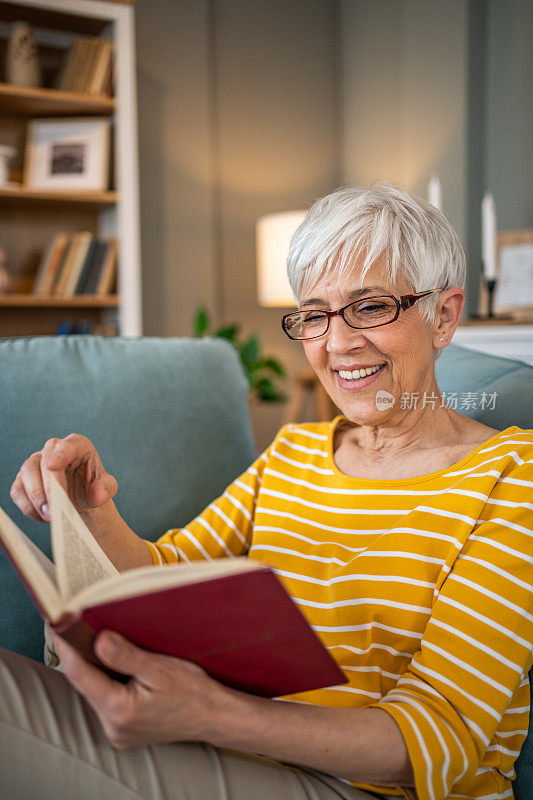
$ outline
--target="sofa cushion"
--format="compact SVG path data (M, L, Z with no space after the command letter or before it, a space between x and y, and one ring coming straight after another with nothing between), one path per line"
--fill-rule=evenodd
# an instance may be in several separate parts
M494 356L451 344L443 350L436 364L436 374L439 387L447 399L449 393L456 393L457 411L497 429L502 430L513 425L525 428L533 428L533 405L531 401L531 393L533 386L533 367L526 363L510 359ZM472 393L475 397L468 398L467 393Z
M21 463L50 437L63 437L73 432L86 434L96 446L106 469L118 479L119 488L115 503L129 525L140 535L154 540L169 527L185 525L224 489L255 458L247 400L247 383L233 346L219 339L139 339L75 336L0 340L0 451L3 459L0 474L0 505L49 556L49 526L22 516L8 494ZM42 623L17 576L2 552L0 556L0 645L38 659L42 657Z

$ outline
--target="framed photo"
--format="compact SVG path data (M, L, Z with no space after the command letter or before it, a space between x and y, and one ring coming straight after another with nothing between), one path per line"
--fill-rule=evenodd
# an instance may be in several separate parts
M529 229L503 232L497 235L497 249L498 279L495 297L495 305L498 310L514 313L524 309L533 309L533 230Z
M494 297L494 305L495 319L524 321L533 318L533 229L504 231L497 234L496 241L496 287ZM488 308L487 289L485 281L481 275L478 315L486 318Z
M110 123L107 118L82 117L78 118L60 118L31 120L28 126L24 172L24 184L30 188L52 190L86 190L103 191L108 188L109 170Z

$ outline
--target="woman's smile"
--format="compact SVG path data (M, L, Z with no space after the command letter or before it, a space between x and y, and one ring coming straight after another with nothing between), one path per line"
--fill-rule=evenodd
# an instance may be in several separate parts
M342 390L347 391L358 391L362 390L376 382L381 376L382 372L386 367L386 363L366 367L349 369L342 367L335 368L333 369L338 387Z

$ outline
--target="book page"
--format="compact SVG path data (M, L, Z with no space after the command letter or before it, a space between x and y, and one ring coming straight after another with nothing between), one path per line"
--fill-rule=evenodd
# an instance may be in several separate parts
M56 587L54 578L55 570L54 566L49 560L0 508L0 537L5 548L31 593L37 601L42 613L53 621L61 616L62 606L60 597Z
M60 595L65 600L69 600L74 595L91 585L104 579L119 575L118 571L97 543L58 481L52 477L51 482L51 496L50 509L51 515L52 549L57 571L57 583Z
M68 611L80 611L87 606L125 598L139 596L164 589L212 580L217 578L265 569L265 565L246 557L236 557L234 558L222 558L207 562L203 561L184 564L173 564L160 567L137 567L120 573L115 577L89 587L68 602Z

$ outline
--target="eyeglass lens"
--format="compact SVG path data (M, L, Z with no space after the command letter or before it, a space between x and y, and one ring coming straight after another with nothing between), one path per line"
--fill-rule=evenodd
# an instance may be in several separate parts
M397 305L393 298L381 297L377 298L369 298L354 302L347 307L343 313L344 318L348 325L358 328L372 327L386 324L394 319L397 313ZM294 338L311 338L319 336L325 333L328 327L328 315L324 312L313 310L296 312L288 317L285 324L287 332Z

